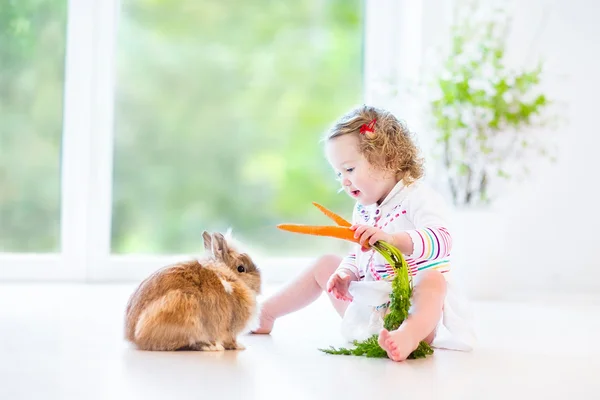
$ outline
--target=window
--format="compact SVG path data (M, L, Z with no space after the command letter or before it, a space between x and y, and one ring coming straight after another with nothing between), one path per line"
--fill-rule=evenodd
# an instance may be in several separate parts
M283 221L326 222L310 202L317 200L335 209L350 212L352 203L338 189L318 143L319 138L334 118L362 100L362 29L360 1L305 0L294 3L263 1L233 3L214 0L175 0L160 2L123 0L117 44L117 81L115 102L114 176L111 250L118 254L163 254L199 252L202 248L203 229L223 231L230 227L243 240L271 255L311 255L340 246L339 241L293 236L279 232L275 226Z
M239 238L258 251L268 280L288 279L290 270L307 264L306 258L347 247L338 240L297 235L277 230L277 223L288 222L324 224L331 222L310 204L315 200L350 217L352 201L338 192L333 173L327 164L319 140L334 119L349 108L364 101L372 102L377 82L394 74L389 62L398 13L391 1L378 8L358 0L302 0L297 2L189 0L22 0L5 4L0 13L0 280L138 280L166 263L202 253L202 230L222 231L230 227Z
M43 1L22 0L3 4L0 14L0 252L21 253L55 253L60 251L60 228L61 176L60 165L63 105L64 66L66 38L66 1L47 0Z

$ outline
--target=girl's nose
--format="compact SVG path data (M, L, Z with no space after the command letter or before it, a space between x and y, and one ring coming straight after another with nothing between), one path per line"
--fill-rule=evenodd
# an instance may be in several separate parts
M348 180L350 179L344 178L342 182L343 186L350 186L351 184L352 183Z

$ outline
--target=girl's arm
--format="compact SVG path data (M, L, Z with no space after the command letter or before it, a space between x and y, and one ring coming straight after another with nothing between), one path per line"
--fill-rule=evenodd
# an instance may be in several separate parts
M447 228L440 226L428 226L428 227L392 234L392 244L402 252L410 257L418 260L427 259L433 260L447 257L450 253L452 246L452 238Z
M409 233L407 232L398 232L400 233L391 234L391 243L395 247L399 249L401 253L408 255L413 254L413 242Z
M450 253L452 248L452 237L448 228L446 206L441 197L434 191L423 188L408 202L406 209L408 218L413 222L415 229L392 234L392 244L398 248L404 254L417 260L433 260L447 257Z
M351 276L351 280L356 280L356 281L360 280L360 273L356 263L356 254L354 250L344 257L344 258L334 273L346 272Z

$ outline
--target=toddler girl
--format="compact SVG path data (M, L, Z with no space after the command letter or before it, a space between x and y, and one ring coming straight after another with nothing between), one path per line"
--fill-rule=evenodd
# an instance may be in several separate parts
M393 361L403 361L424 340L433 346L469 350L473 342L473 335L467 322L464 307L450 278L451 271L450 254L452 238L447 225L445 206L439 195L421 181L423 174L422 160L408 130L389 112L371 107L363 106L348 113L335 124L324 140L327 159L336 172L344 191L356 200L352 221L355 235L360 241L343 259L333 256L322 257L282 290L265 301L262 307L260 326L254 333L270 333L277 318L305 307L318 298L322 291L327 292L336 310L343 318L342 325L349 340L361 340L373 333L379 333L379 343ZM398 248L406 257L414 284L412 306L408 317L398 329L392 332L383 329L383 319L389 299L394 271L380 254L368 247L379 240L387 242Z

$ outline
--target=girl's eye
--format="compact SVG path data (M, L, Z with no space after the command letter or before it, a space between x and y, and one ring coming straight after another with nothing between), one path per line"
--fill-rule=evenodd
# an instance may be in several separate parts
M340 172L336 172L337 180L341 181L342 179L342 173ZM346 168L345 171L346 173L350 173L354 171L355 168L353 167L349 168Z

